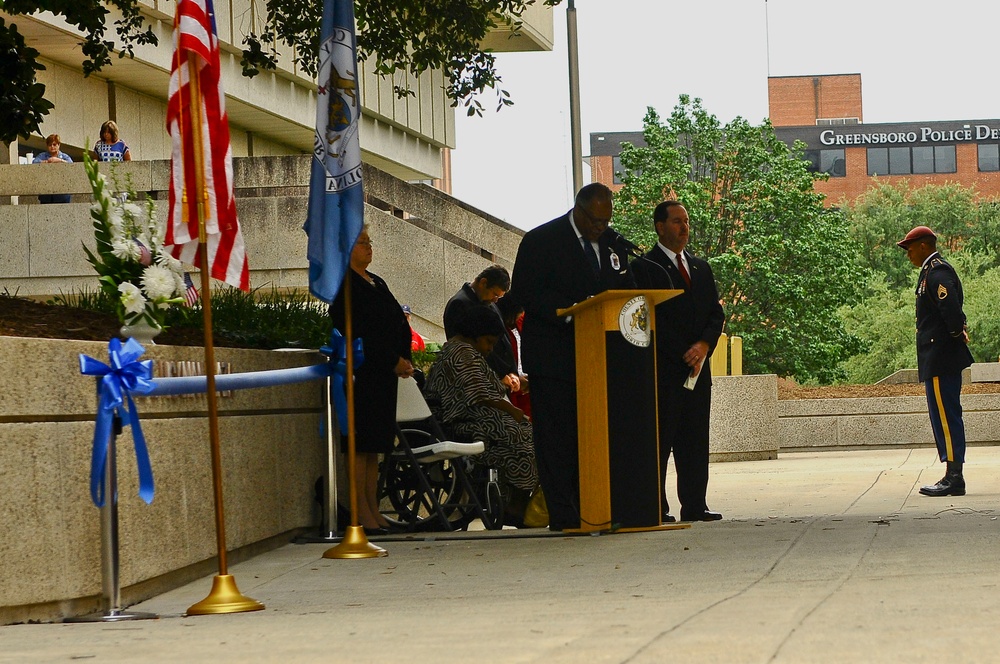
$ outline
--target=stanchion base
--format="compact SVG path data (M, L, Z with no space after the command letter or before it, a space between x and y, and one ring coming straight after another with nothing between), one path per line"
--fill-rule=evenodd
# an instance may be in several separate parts
M312 544L317 543L336 544L342 541L343 537L339 533L321 532L316 534L303 534L293 539L291 543L298 544Z
M209 595L203 600L193 605L187 610L186 615L197 615L224 614L262 610L266 607L263 604L240 594L233 575L216 575L213 580L213 587Z
M93 613L81 616L68 617L63 619L62 623L116 622L121 621L159 619L160 615L153 613L123 610L119 609L114 609L103 613Z
M346 528L342 541L336 546L324 552L322 557L330 559L356 559L380 557L389 555L387 551L370 543L367 539L363 527L354 525Z

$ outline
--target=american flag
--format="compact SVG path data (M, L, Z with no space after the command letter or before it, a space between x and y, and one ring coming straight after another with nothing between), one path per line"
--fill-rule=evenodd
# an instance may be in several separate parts
M220 77L219 41L216 32L212 0L178 0L174 26L174 45L167 112L167 126L172 139L172 162L169 195L169 220L164 244L169 247L174 257L199 267L197 202L200 196L205 200L205 225L210 276L247 291L250 287L248 264L235 206L230 136ZM196 186L196 144L192 124L192 63L200 92L197 115L200 119L200 157L203 167L203 190L199 192Z
M200 296L189 274L185 272L183 278L185 286L185 290L184 297L186 306L191 307L198 301Z

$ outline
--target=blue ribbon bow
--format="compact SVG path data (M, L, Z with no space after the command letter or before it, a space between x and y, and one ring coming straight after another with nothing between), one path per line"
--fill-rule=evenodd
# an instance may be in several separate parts
M103 507L106 491L104 476L114 418L117 413L125 425L131 424L138 466L139 495L147 504L151 503L154 493L154 485L150 459L136 409L131 394L147 394L153 389L152 376L152 360L137 361L144 352L143 346L132 338L128 339L123 348L121 340L113 337L108 343L110 366L80 353L80 370L83 375L101 376L98 386L99 401L93 445L90 486L92 499L96 506Z
M320 348L320 352L330 358L330 373L332 381L331 392L339 425L342 431L347 426L347 406L345 390L346 364L346 341L338 329L333 329L331 336L330 343ZM361 338L356 338L354 342L354 370L364 362L363 343Z

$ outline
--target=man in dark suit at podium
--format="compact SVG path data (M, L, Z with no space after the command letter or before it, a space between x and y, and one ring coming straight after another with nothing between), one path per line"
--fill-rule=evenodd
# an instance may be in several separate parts
M652 250L631 264L638 286L644 288L683 288L684 293L656 306L656 348L659 402L661 486L665 486L667 460L672 450L677 474L677 491L681 506L681 521L708 521L721 519L723 515L708 510L706 499L709 471L709 426L711 399L711 373L708 361L723 330L724 315L713 273L708 263L686 251L690 227L687 211L680 202L669 200L658 205L654 212L654 225L659 241ZM674 521L665 496L663 521Z
M573 209L566 214L528 232L520 243L514 267L511 294L523 306L525 313L522 336L522 362L525 372L531 376L531 398L536 456L540 480L546 498L552 531L580 527L575 350L574 328L571 320L556 314L556 310L569 307L605 290L634 288L635 284L627 263L626 252L614 244L619 235L608 228L612 215L612 194L604 184L592 183L578 191Z

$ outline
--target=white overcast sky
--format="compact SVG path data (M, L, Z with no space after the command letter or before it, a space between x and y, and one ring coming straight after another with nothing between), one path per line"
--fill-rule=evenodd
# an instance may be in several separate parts
M667 116L683 92L703 99L704 107L724 123L739 115L756 124L767 116L767 76L861 73L864 122L989 119L1000 118L1000 50L997 36L1000 4L989 0L826 0L576 0L580 62L582 145L586 157L591 132L639 131L647 105ZM452 159L454 196L525 230L556 217L570 208L573 196L566 45L566 2L554 9L555 47L552 52L498 54L498 69L516 105L494 113L491 92L482 98L489 111L483 118L467 118L459 111ZM589 168L584 167L584 181L589 183Z

